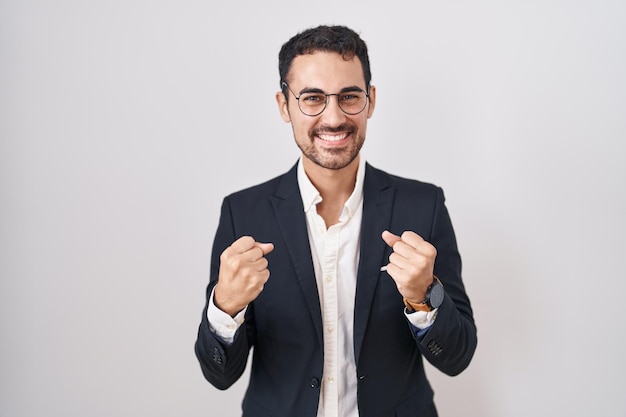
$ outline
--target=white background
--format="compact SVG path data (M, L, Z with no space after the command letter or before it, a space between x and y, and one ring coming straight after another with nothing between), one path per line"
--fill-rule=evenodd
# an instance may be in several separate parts
M475 311L480 343L473 362L463 374L452 379L428 367L441 417L626 416L626 343L624 335L626 173L624 143L626 139L626 4L622 1L377 1L259 2L157 1L0 0L0 417L105 417L238 416L247 376L223 393L203 380L193 349L207 282L210 251L223 196L286 171L299 156L288 125L281 121L273 97L278 88L277 55L281 44L298 31L322 23L343 23L359 31L368 44L378 99L364 151L371 164L397 174L436 183L444 188L464 261L464 277Z

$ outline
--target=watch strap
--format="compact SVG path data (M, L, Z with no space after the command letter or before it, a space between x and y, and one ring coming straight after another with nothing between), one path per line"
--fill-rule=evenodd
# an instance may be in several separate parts
M431 310L427 304L425 303L417 303L412 301L405 298L403 298L403 301L405 305L406 309L408 313L412 313L417 311L421 311L430 312Z
M418 311L423 311L428 312L433 311L429 303L430 299L430 294L431 290L434 285L442 285L441 282L437 276L433 276L433 283L429 287L427 291L426 298L421 302L417 302L409 300L403 297L403 301L405 305L406 309L408 313L412 313Z

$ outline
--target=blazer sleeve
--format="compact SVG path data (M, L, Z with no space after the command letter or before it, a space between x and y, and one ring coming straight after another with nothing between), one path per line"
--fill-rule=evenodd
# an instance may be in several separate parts
M220 338L213 334L210 330L207 315L209 298L213 288L217 283L221 253L239 237L235 235L230 204L228 197L222 203L220 219L213 246L211 261L210 281L207 288L205 306L203 310L195 346L195 352L200 364L203 374L208 381L217 388L223 390L228 388L239 379L246 367L249 351L255 339L253 331L254 327L248 324L253 320L252 305L247 309L245 321L236 333L233 343L229 345L222 342Z
M461 275L461 259L459 254L455 235L448 211L445 205L445 197L442 189L437 187L437 192L430 236L430 242L437 248L437 256L435 262L434 273L443 283L445 294L444 301L438 310L438 314L435 321L426 334L418 340L420 350L426 359L439 370L451 376L459 374L469 365L477 345L477 331L469 298L466 292Z

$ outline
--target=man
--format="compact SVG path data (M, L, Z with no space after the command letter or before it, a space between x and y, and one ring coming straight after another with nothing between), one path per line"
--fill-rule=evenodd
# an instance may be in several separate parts
M279 55L280 91L275 95L281 117L292 126L294 137L303 155L288 173L225 198L213 247L210 282L195 349L205 378L220 390L230 387L246 368L249 351L253 347L250 381L242 406L244 416L325 417L436 416L433 393L424 373L423 357L444 373L455 376L468 366L478 343L470 302L461 279L461 260L441 189L436 186L393 176L370 166L359 155L365 139L367 120L372 116L376 102L366 45L355 32L343 26L321 26L299 33L283 45Z

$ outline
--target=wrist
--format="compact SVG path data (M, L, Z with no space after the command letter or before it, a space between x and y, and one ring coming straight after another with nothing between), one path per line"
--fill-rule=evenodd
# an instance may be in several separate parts
M444 295L443 286L440 280L435 276L433 276L433 283L427 288L426 294L422 301L415 301L403 297L403 302L408 313L412 313L418 311L422 311L429 312L439 307L443 301Z
M213 297L213 304L220 310L234 318L240 312L246 307L245 305L240 307L238 304L234 303L227 298L229 297L221 297L219 293L219 289L217 285L214 290Z

